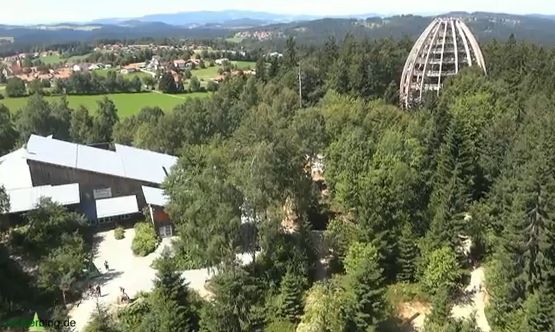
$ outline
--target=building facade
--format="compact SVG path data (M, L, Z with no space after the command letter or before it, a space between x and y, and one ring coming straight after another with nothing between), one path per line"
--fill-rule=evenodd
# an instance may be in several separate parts
M159 199L165 195L160 187L173 165L177 162L177 157L117 144L104 148L76 144L42 136L32 135L24 147L0 158L0 186L4 186L10 199L11 206L10 213L14 214L21 213L34 209L42 197L47 197L60 204L73 207L84 214L91 224L98 224L120 220L139 218L144 211L148 216L152 205L162 212L167 201ZM165 222L162 235L173 234L173 229L168 231ZM154 202L148 201L153 199L153 192L157 195Z

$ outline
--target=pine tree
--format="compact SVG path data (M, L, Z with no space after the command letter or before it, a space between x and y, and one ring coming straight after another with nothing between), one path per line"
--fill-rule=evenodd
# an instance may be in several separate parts
M176 268L175 262L172 259L170 253L166 250L156 262L157 278L154 282L154 290L149 299L151 310L149 314L145 317L140 329L142 331L178 332L192 331L196 329L195 324L194 314L191 310L189 300L188 290L185 282Z
M257 59L256 66L256 77L259 81L264 82L266 81L266 65L265 58L262 56L261 56Z
M354 289L354 296L356 300L354 321L356 325L361 331L365 331L371 327L376 327L381 321L383 317L384 303L384 290L382 286L382 277L378 268L374 264L374 267L362 273L356 277L358 285Z
M113 101L106 97L105 97L100 101L98 103L98 108L97 113L93 120L93 127L92 129L94 140L99 143L110 142L112 141L113 128L115 124L119 122L118 111Z
M281 281L280 302L278 310L278 315L294 323L299 321L303 311L303 290L305 282L303 277L296 275L290 271L288 271Z
M553 196L555 192L555 182L552 177L551 171L541 156L536 156L520 170L521 175L516 181L517 187L512 196L512 202L508 209L506 217L507 223L507 230L504 240L504 248L509 256L512 257L511 262L521 274L525 283L527 292L534 292L546 278L552 279L554 262L553 253L555 245L552 241L555 226L551 218L553 207Z
M429 322L436 323L444 323L450 316L450 308L451 310L449 291L447 287L442 287L441 289L437 290L435 294L432 299L432 309L431 313L428 318L427 318Z
M378 252L372 245L355 242L350 248L345 261L345 265L351 288L353 301L351 317L350 318L358 331L366 331L377 327L384 317L384 294L382 270L378 263Z
M171 73L169 72L165 72L161 77L159 81L159 84L158 89L163 92L166 93L176 93L177 91L177 87L174 79Z
M401 233L401 236L399 240L399 256L398 261L399 271L397 277L398 281L410 282L414 281L416 266L415 268L416 261L418 254L418 248L416 244L416 240L411 228L410 224L406 223Z
M464 230L464 213L473 195L473 190L475 171L472 143L465 125L460 119L454 118L449 127L446 139L440 150L438 157L438 162L431 205L433 216L430 232L430 241L433 248L437 248L448 242L454 249L458 244L458 237Z
M96 306L96 311L94 311L88 324L84 329L84 332L118 332L119 330L117 326L111 316L109 315L108 310L97 301Z
M203 306L201 318L200 322L202 331L213 332L227 331L231 332L250 331L256 330L259 326L259 313L255 308L262 297L256 282L243 268L231 266L220 272L211 280L210 289L214 296L211 302Z
M549 290L544 287L528 297L526 304L526 320L527 330L530 332L536 332L553 331L554 326L554 309L552 297Z

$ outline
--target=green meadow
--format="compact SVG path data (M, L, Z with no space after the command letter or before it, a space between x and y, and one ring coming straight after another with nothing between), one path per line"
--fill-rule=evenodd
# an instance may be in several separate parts
M189 98L200 97L207 97L209 93L196 93L178 94L174 95L151 92L144 92L140 93L126 93L99 95L74 95L66 96L71 108L77 108L82 105L91 111L97 110L97 102L106 96L114 102L118 110L120 117L126 117L135 114L144 107L148 106L152 107L157 106L167 112L171 111L176 106L182 103ZM6 98L0 100L0 104L3 104L9 108L11 112L15 112L26 105L28 97L23 97L19 98ZM56 96L47 96L46 99L51 102L59 100L62 97Z

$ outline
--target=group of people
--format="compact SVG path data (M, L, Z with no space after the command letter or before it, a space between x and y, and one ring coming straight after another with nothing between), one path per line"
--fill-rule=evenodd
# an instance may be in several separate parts
M95 296L100 297L101 295L101 290L100 285L93 286L93 285L89 283L88 288L88 295L91 296ZM109 266L107 261L106 261L103 263L107 273L109 270Z
M101 290L100 285L93 286L93 285L89 283L88 288L88 295L91 296L95 296L100 297L101 295ZM125 302L129 302L129 297L125 291L125 288L120 286L120 292L121 294L120 299ZM107 260L106 262L105 260L104 265L107 273L109 270L109 266Z
M96 285L94 288L92 284L89 284L88 287L89 296L96 296L100 297L101 295L101 290L100 285Z

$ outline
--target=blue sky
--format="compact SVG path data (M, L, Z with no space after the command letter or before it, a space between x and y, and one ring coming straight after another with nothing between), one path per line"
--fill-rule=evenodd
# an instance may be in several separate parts
M373 13L383 14L430 13L444 12L457 10L472 11L486 11L525 14L533 13L546 14L555 14L555 0L549 0L387 0L192 0L39 0L0 0L0 24L33 24L40 23L89 21L97 18L120 17L136 17L149 14L204 10L242 9L290 14L338 15Z

